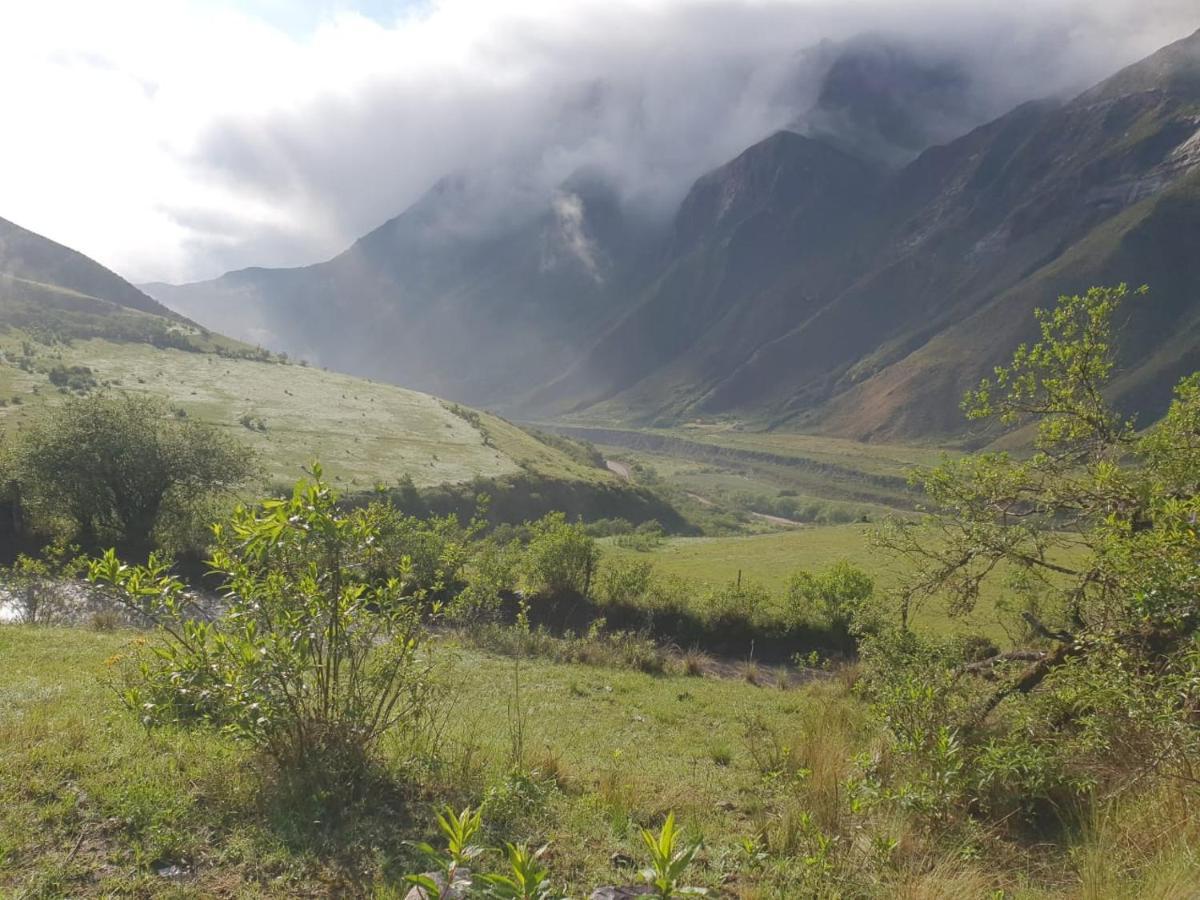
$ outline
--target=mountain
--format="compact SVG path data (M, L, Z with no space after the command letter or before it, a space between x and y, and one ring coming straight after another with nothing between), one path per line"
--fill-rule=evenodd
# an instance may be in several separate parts
M493 518L519 522L555 508L590 517L622 516L638 522L653 518L674 529L682 524L671 506L609 473L588 449L565 439L530 433L496 416L444 402L431 395L296 363L207 330L170 311L115 274L78 252L0 219L0 442L67 396L102 391L143 393L163 398L177 416L193 418L227 430L256 451L265 484L291 483L316 458L343 492L354 493L404 482L426 490L427 502L440 511L469 511L479 490L491 493Z
M285 349L323 364L477 404L500 405L558 375L586 346L619 300L629 294L651 224L625 211L601 176L583 171L561 186L547 204L494 210L496 186L489 180L462 176L442 180L411 208L363 237L331 261L300 269L246 269L209 282L184 286L148 285L146 289L178 310L246 339Z
M1033 331L1032 307L1050 304L1057 293L1115 281L1148 282L1154 292L1123 338L1121 400L1165 399L1167 383L1194 359L1178 341L1200 309L1200 273L1190 249L1200 217L1195 186L1200 175L1200 37L1197 32L1069 102L1031 102L867 184L859 198L847 194L836 214L791 202L775 213L779 222L794 214L790 233L770 228L786 247L757 269L758 283L744 281L728 292L731 302L706 311L704 333L654 360L648 376L613 366L617 381L588 392L611 349L638 340L648 321L670 330L683 314L671 292L654 289L598 342L596 349L543 395L559 413L587 408L592 415L666 420L717 414L756 415L769 421L863 438L941 436L962 428L957 397ZM722 267L737 243L757 243L760 218L752 216L722 228L705 228L688 265ZM681 209L681 217L716 182L730 196L752 181L736 162L703 179ZM742 155L767 173L772 169L777 136ZM813 179L838 185L841 169L825 168ZM815 252L800 235L804 227L817 234Z
M953 64L929 63L870 41L853 43L831 66L804 133L778 132L697 181L669 223L634 221L600 176L562 186L551 202L498 222L479 215L482 194L467 183L449 182L333 260L307 269L234 272L215 282L150 292L199 321L223 324L222 308L251 309L289 349L309 345L322 361L528 415L631 422L670 422L715 415L870 439L950 436L962 430L957 397L1033 332L1032 308L1053 303L1054 295L1121 280L1151 287L1122 338L1117 401L1153 416L1176 374L1196 368L1200 265L1192 250L1200 216L1200 40L1198 31L1070 100L1034 100L952 139L947 132L972 118L969 87ZM481 217L489 227L464 227Z
M43 304L76 306L100 303L112 308L119 307L160 316L169 320L179 320L179 316L119 276L84 255L4 219L0 219L0 296L11 306L19 305L34 308Z
M831 57L814 106L794 129L831 142L852 154L893 166L907 163L928 147L954 139L990 117L983 113L984 100L976 95L966 68L959 60L927 52L896 39L867 35L834 48L823 48Z

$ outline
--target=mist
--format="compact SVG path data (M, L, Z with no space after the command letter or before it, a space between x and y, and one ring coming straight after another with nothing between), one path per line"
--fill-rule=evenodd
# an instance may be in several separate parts
M471 214L475 228L525 208L553 205L566 228L578 213L556 193L580 169L602 173L626 204L666 216L694 179L775 130L837 127L812 115L823 80L843 44L864 34L905 48L915 58L956 73L959 95L930 114L929 133L943 141L1034 97L1071 94L1200 26L1194 0L1012 1L999 10L950 0L911 2L807 0L615 0L575 2L444 0L371 16L337 6L297 33L239 4L202 5L181 2L47 3L14 15L0 33L0 74L9 86L6 140L0 144L0 214L79 249L134 280L197 280L246 266L294 266L325 260L410 205L446 174L467 173L478 188Z

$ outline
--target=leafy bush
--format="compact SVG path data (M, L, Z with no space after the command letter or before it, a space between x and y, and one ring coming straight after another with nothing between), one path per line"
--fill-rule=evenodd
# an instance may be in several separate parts
M758 582L739 580L709 589L700 601L704 619L710 627L718 630L726 628L751 627L771 620L776 609L775 599L767 588Z
M81 393L85 393L95 388L98 384L93 372L88 366L68 366L61 364L57 364L48 370L47 377L52 384L61 389Z
M70 600L65 582L81 573L87 564L78 554L78 548L60 540L48 547L41 558L20 554L10 567L0 567L0 579L21 622L28 624L50 624L63 618Z
M43 413L16 437L8 476L18 484L21 501L45 528L64 520L86 547L103 540L123 544L132 554L144 553L152 544L153 533L166 516L187 517L202 500L240 484L253 470L251 452L206 425L172 417L166 404L149 397L91 397L70 399L58 407Z
M159 625L153 654L138 659L123 692L124 703L148 725L204 723L221 729L266 751L286 773L336 790L360 783L381 737L392 728L415 727L427 710L432 686L423 646L422 595L404 592L405 568L390 577L374 577L382 510L374 507L345 513L337 510L336 496L322 480L317 466L314 481L298 483L290 499L265 500L255 508L238 507L227 525L214 527L216 546L209 565L224 579L226 609L210 621L199 617L182 585L155 556L146 567L125 567L111 550L90 565L90 579L114 587L118 598L153 619Z
M631 561L627 562L616 560L608 563L601 571L597 580L596 599L603 605L618 605L631 606L644 604L654 585L654 571L653 564L649 562Z
M874 580L865 572L847 561L839 561L823 572L814 573L803 571L796 573L789 582L785 600L788 614L794 622L846 633L861 607L871 598L874 591Z
M587 594L600 554L595 542L586 532L583 524L567 522L564 514L555 511L530 525L531 537L524 556L523 565L526 586L533 593L553 597Z
M521 562L520 545L511 543L501 543L492 538L477 543L472 550L465 586L450 601L447 608L447 618L459 623L467 623L493 620L497 615L503 599L514 591Z

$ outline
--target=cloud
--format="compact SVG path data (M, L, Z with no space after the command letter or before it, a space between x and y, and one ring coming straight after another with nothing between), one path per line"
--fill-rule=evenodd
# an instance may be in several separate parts
M5 137L0 143L0 215L71 245L135 279L191 279L246 265L297 265L328 257L410 204L447 172L491 172L500 208L552 197L565 179L582 167L606 172L625 201L667 208L695 177L772 131L795 122L811 107L829 57L821 41L842 42L866 30L885 35L962 66L973 88L970 116L982 120L1030 97L1076 90L1200 26L1193 0L1012 0L1001 7L948 0L458 0L371 7L371 18L343 4L321 3L302 29L265 14L267 0L248 5L181 0L29 0L6 7L0 41Z
M551 204L556 221L558 239L564 249L581 264L590 277L598 283L603 281L596 247L586 230L584 203L579 195L568 192L559 192L554 195ZM548 250L545 264L548 269L557 261L552 250Z

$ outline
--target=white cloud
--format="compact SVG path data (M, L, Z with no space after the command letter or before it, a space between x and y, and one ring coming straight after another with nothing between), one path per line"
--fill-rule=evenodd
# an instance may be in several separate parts
M442 0L372 19L335 4L307 34L284 27L234 4L178 0L7 0L0 12L0 115L0 215L78 248L134 279L208 277L235 266L300 264L326 257L400 210L447 171L521 162L534 190L550 190L581 165L605 168L630 196L675 195L694 177L795 116L811 100L812 80L801 52L824 38L843 39L865 29L893 31L967 55L995 111L1019 99L1088 83L1198 26L1193 0L1013 0L997 13L955 0L899 3L879 0Z

